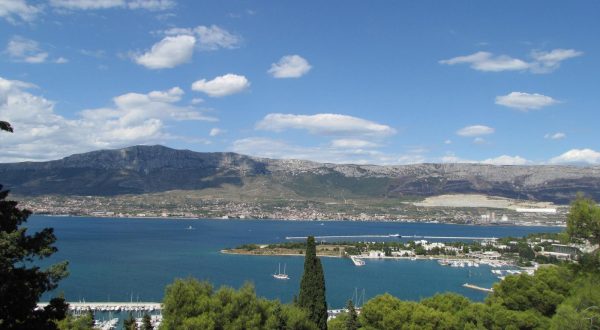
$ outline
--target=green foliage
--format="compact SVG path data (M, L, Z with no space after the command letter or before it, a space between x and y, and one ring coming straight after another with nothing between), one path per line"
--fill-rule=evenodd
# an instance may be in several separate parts
M304 267L304 272L301 281L298 299L298 305L307 311L310 319L317 325L319 329L327 329L327 308L325 292L325 281L321 261L316 255L315 239L312 235L307 238L307 244Z
M308 319L307 313L301 309L293 306L283 305L276 301L271 301L257 297L252 285L246 284L237 291L228 287L223 287L215 291L209 283L190 279L178 279L167 287L163 303L163 321L160 329L265 329L281 329L312 330L317 329L316 325Z
M508 276L501 282L494 286L494 292L487 298L486 302L491 305L498 304L510 310L519 311L533 310L547 317L552 316L555 312L557 307L565 298L569 293L573 285L574 274L567 267L544 267L537 270L533 276L522 274L514 276Z
M583 239L588 240L593 244L600 244L600 207L593 200L586 198L581 194L578 194L575 200L571 203L571 207L567 219L567 232L572 240L579 240Z
M75 317L71 314L67 314L65 318L61 320L56 322L58 329L63 330L92 330L94 326L94 316L92 311L88 310L87 312L80 316Z
M54 298L43 310L36 310L37 304L42 293L55 289L59 281L67 275L67 261L52 265L45 269L32 265L33 262L49 257L58 250L53 245L56 239L51 228L46 228L32 235L27 232L27 228L22 226L30 215L30 211L19 209L16 201L6 200L9 192L0 187L0 329L56 329L56 320L61 320L66 317L67 305L63 298Z
M360 327L360 323L358 321L358 316L353 304L352 300L348 300L346 308L348 311L348 316L345 323L345 329L348 330L356 330Z
M151 319L151 317L149 314L145 313L142 319L142 323L141 330L153 330Z
M132 314L133 313L129 312L128 317L124 320L123 325L123 329L126 330L137 330L137 327L135 319Z

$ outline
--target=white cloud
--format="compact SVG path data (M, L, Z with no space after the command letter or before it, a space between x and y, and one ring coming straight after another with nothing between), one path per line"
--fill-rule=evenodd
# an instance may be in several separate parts
M329 146L302 146L291 144L285 141L259 137L250 137L233 141L231 150L238 153L259 157L281 159L295 159L308 160L327 163L348 164L370 164L389 165L421 163L426 159L420 154L411 153L400 155L385 153L376 150L346 149L333 148Z
M448 65L463 64L470 64L470 67L476 70L480 71L501 72L499 71L523 70L528 69L530 65L526 62L506 55L495 56L489 52L480 51L471 55L461 56L439 61L439 63Z
M128 0L130 1L122 0L50 0L50 5L55 8L71 10L94 10L116 8L140 9L153 11L166 10L174 7L176 3L172 0Z
M201 50L216 50L220 48L232 49L238 47L241 41L241 38L215 25L209 27L205 26L199 26L194 29L194 31L198 37Z
M554 140L558 140L566 138L566 134L561 132L557 132L552 134L550 133L544 135L544 138Z
M302 115L274 113L266 116L256 125L256 129L280 132L287 129L299 129L306 130L313 134L330 135L364 136L381 137L389 136L397 133L394 129L388 126L363 119L346 115L325 113L312 115Z
M331 141L331 147L335 148L346 149L356 149L369 148L373 148L378 146L379 145L370 141L369 141L358 139L336 139Z
M544 107L553 105L560 102L550 97L545 95L534 93L533 94L521 92L512 92L508 94L501 96L497 96L495 102L496 104L501 105L508 107L517 109L522 111L535 110L540 109Z
M530 163L531 162L522 157L518 156L513 156L503 155L498 157L486 159L482 161L481 162L481 163L494 165L526 165Z
M195 105L199 104L204 103L204 99L200 98L193 98L190 102L190 103Z
M271 67L268 71L273 77L278 78L297 78L302 76L309 72L312 67L307 60L298 55L286 55L281 58L277 63L272 63Z
M202 50L208 51L222 49L220 48L231 49L238 48L242 41L241 37L230 32L216 25L206 26L201 25L194 28L171 28L162 32L163 33L168 36L184 35L193 36L198 40L198 47Z
M488 142L485 139L480 137L476 137L475 139L474 137L473 143L476 144L485 144Z
M69 62L68 58L60 57L54 60L54 62L58 64L64 64Z
M214 137L225 133L226 131L222 129L218 128L212 128L209 133L209 136Z
M551 159L549 163L558 164L562 163L595 164L600 164L600 152L595 151L591 149L572 149L558 156Z
M28 22L33 21L36 17L42 10L40 6L36 6L30 5L24 0L4 0L0 2L0 18L4 18L6 20L10 23L15 24L18 22L17 18L23 21Z
M58 158L75 153L105 148L112 148L128 146L135 144L161 143L165 141L180 138L169 133L165 124L170 121L186 121L191 120L212 121L216 120L191 107L177 106L183 92L178 86L165 91L154 91L146 94L136 93L129 93L118 96L113 99L114 106L103 108L84 110L76 114L74 118L68 118L55 113L55 103L40 96L33 95L28 89L36 87L28 83L0 78L0 118L9 121L15 129L15 133L2 135L0 152L0 161L45 160Z
M10 56L13 61L31 63L41 63L45 62L48 56L48 53L41 50L38 42L18 36L13 36L9 41L5 50L6 53Z
M444 144L448 144L446 145L452 144L452 140L448 139L444 141Z
M127 3L128 8L133 9L143 9L151 11L160 11L170 9L176 6L176 2L172 0L132 0Z
M502 165L527 165L533 163L525 158L519 156L515 156L503 155L493 158L489 158L484 160L478 161L475 160L462 158L451 153L441 158L442 163L470 163L479 164Z
M459 136L470 137L474 137L483 135L487 135L491 134L495 132L495 129L484 125L474 125L472 126L468 126L461 129L456 132Z
M562 61L583 55L583 52L572 49L555 49L551 51L533 51L531 54L532 61L527 61L505 55L495 55L489 52L481 51L465 56L460 56L449 59L439 61L440 64L452 65L461 64L469 64L471 68L480 71L490 72L513 71L523 71L527 70L533 73L548 73L557 69Z
M143 54L134 56L135 62L150 69L157 69L172 68L176 66L190 61L196 41L195 37L186 35L181 35L177 36L167 36L159 42L153 45L151 49Z
M535 61L532 65L531 72L540 73L546 73L551 72L555 70L559 67L561 62L565 60L583 55L583 52L572 49L555 49L549 52L539 51L533 51L531 55Z
M247 78L241 75L231 74L225 74L227 75L220 76L208 81L205 78L194 82L191 86L192 90L202 92L211 97L221 97L241 92L249 87L250 83Z
M105 9L117 7L125 7L125 0L50 0L50 5L54 7L72 10L80 10L101 9Z

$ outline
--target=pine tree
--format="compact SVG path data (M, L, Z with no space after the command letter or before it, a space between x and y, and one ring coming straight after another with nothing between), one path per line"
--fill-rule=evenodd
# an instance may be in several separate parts
M304 273L301 281L298 299L298 305L308 311L310 320L317 324L318 328L322 330L327 330L327 308L325 292L325 282L323 270L320 260L316 255L316 248L314 236L309 236L307 240L307 244L304 267Z
M137 327L136 322L131 312L128 314L128 318L125 319L123 323L123 329L128 330L137 330Z
M349 300L347 304L346 308L348 311L348 317L346 321L346 330L356 330L359 328L358 317L357 313L353 304L352 300Z
M27 228L22 227L31 213L27 210L19 209L16 201L6 200L9 192L0 186L0 329L57 329L55 321L64 320L67 314L68 305L63 298L53 298L44 309L38 310L37 303L43 293L55 289L59 281L67 275L67 261L52 265L45 269L32 265L33 262L49 257L58 250L53 245L56 240L52 228L46 228L32 235L27 234ZM13 132L12 126L7 121L0 121L0 131Z
M141 330L153 330L152 322L151 321L151 317L149 314L145 313L142 319L142 323Z

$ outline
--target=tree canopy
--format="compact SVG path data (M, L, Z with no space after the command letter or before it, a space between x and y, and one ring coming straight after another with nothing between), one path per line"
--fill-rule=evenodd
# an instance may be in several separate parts
M215 291L209 283L190 278L188 279L178 279L166 288L163 304L161 329L200 329L205 330L216 329L262 329L277 330L281 329L312 330L318 329L314 323L310 321L306 312L300 308L290 305L283 305L277 301L272 301L257 297L253 285L246 284L238 290L227 287L222 287Z
M571 204L570 210L567 219L567 232L572 239L577 240L588 240L593 244L600 244L600 208L593 199L585 198L582 194L578 194L575 200Z

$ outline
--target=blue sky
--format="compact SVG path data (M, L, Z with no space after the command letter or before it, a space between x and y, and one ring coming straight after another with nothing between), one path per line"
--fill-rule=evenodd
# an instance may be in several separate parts
M12 122L16 132L0 136L0 161L47 160L81 152L141 144L159 144L198 151L228 151L273 158L295 158L342 163L399 164L426 162L480 162L498 164L600 164L599 123L600 49L600 1L514 1L492 2L458 1L299 1L63 0L0 0L0 119Z

